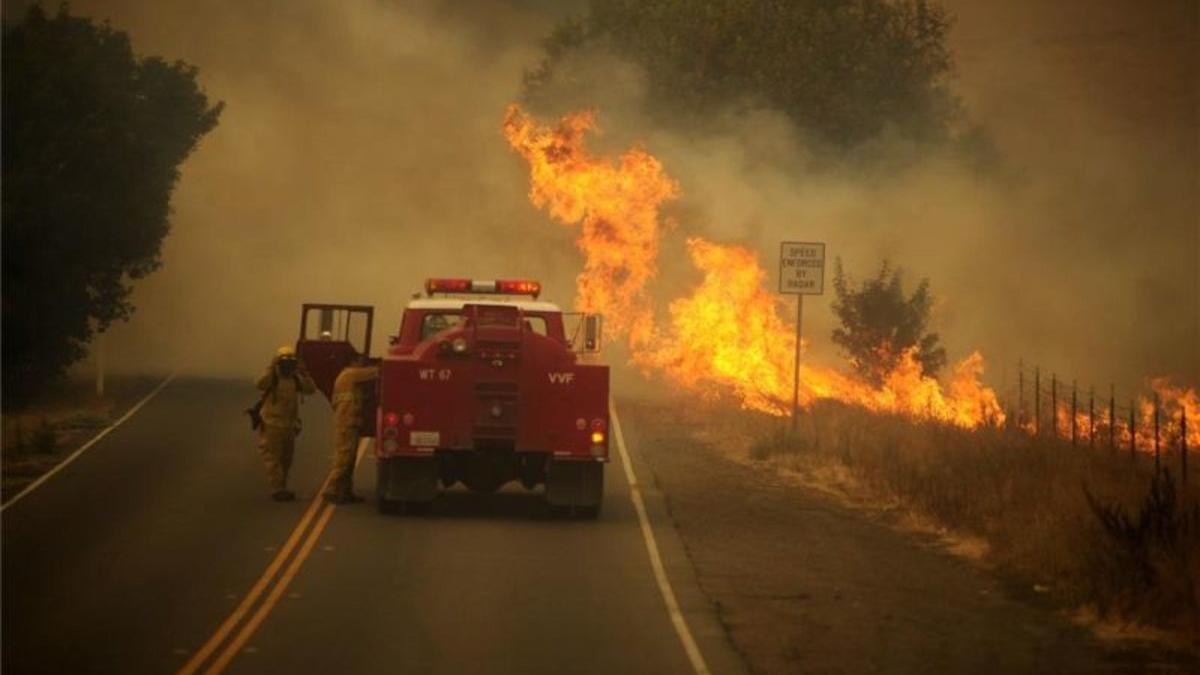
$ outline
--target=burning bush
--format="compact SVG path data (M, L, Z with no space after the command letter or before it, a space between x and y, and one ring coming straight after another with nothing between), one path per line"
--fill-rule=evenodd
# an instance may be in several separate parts
M856 288L846 274L839 256L835 262L834 286L836 299L832 307L842 325L833 331L832 340L841 347L859 375L876 386L882 384L888 374L896 369L904 352L911 350L925 375L935 376L946 363L946 352L939 344L939 335L927 331L933 300L927 279L921 280L911 295L905 295L902 270L893 268L888 260L884 260L876 277L864 280Z

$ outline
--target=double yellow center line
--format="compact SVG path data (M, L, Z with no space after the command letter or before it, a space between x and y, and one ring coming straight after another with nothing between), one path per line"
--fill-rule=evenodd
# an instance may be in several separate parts
M336 505L325 502L322 496L328 484L328 477L285 543L243 600L208 640L179 671L177 675L192 675L202 671L207 675L215 675L224 671L232 660L243 648L275 606L308 557L336 509ZM366 443L359 448L358 459L361 459Z

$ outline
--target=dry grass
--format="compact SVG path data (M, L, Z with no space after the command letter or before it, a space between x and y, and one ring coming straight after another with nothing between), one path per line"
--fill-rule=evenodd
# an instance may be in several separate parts
M713 405L687 412L697 427L744 460L764 463L802 483L853 503L897 511L899 525L940 535L950 550L988 565L1109 625L1130 624L1156 628L1181 637L1195 648L1200 629L1200 472L1190 472L1191 491L1182 490L1166 472L1156 480L1152 458L1048 440L1035 440L1017 432L992 430L974 432L823 402L801 416L793 435L787 422ZM1164 457L1164 469L1176 470L1177 452Z
M6 408L0 420L0 494L6 502L27 485L55 466L73 450L106 426L158 383L159 378L136 376L115 376L110 378L107 396L96 397L91 380L68 380L49 388L39 400L19 408Z

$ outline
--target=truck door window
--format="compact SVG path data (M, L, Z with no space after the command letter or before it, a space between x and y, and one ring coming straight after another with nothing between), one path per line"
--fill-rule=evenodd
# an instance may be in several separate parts
M526 329L539 335L545 336L548 334L547 323L544 317L532 316L526 315L524 320Z
M358 353L365 353L368 347L370 323L370 317L363 308L346 306L330 306L304 306L304 310L302 340L317 342L332 342L349 343Z
M463 322L463 315L459 313L452 313L442 312L427 314L422 321L421 340L425 340L442 331L452 327L459 327Z

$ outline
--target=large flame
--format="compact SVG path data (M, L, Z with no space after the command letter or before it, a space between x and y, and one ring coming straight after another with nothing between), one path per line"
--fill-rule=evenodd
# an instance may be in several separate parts
M554 127L539 126L515 105L508 106L502 129L511 146L530 163L530 201L564 223L582 225L577 244L585 255L584 271L577 277L577 308L582 311L602 313L613 335L626 335L634 346L651 343L654 326L651 306L646 294L646 284L655 276L661 232L659 206L678 194L678 184L664 173L660 162L641 148L631 148L616 161L594 156L586 148L584 133L595 129L595 118L589 111L567 115Z
M1147 453L1174 451L1185 440L1190 451L1200 449L1200 396L1195 388L1174 384L1169 377L1151 378L1149 385L1155 396L1140 396L1131 401L1132 409L1124 409L1110 418L1112 405L1105 400L1095 404L1090 396L1086 402L1063 400L1057 401L1053 425L1047 431L1054 437L1103 446L1111 444L1127 448L1132 444L1134 449ZM1075 422L1072 428L1072 410Z
M578 244L585 256L584 269L578 278L578 308L603 313L616 333L627 337L635 363L659 371L677 383L710 396L731 392L746 407L782 416L790 411L796 346L795 326L781 317L782 301L765 290L766 275L753 252L696 238L688 239L688 254L704 278L691 294L669 304L669 325L659 328L646 286L655 276L662 228L660 205L678 195L679 185L664 172L661 162L638 146L614 160L591 155L585 144L585 134L595 126L590 112L564 116L555 127L540 126L514 104L507 111L502 129L511 146L530 164L530 200L562 223L582 226ZM880 411L928 417L969 428L1004 422L1004 414L994 392L980 383L984 359L976 352L955 366L948 387L923 373L912 349L900 355L897 366L877 388L843 372L806 364L800 370L799 399L805 405L817 399L832 398Z

